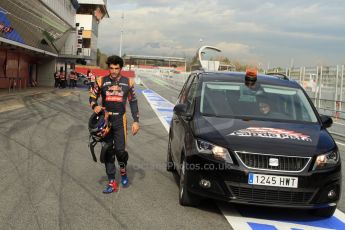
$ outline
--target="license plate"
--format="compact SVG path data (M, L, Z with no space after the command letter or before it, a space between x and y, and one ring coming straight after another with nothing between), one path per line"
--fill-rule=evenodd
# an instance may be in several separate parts
M249 173L248 182L248 184L255 185L273 186L277 187L281 187L298 188L298 177L289 177L283 176L269 175L263 174Z

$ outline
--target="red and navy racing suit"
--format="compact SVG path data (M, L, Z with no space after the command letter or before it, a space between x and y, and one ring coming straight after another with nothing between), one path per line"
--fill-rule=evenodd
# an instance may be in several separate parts
M109 74L108 76L97 78L94 87L90 89L90 96L89 101L91 105L95 103L97 106L97 100L101 95L102 99L102 107L105 107L106 111L109 112L109 119L111 123L111 130L102 143L102 153L104 149L106 149L103 160L101 155L101 162L104 162L107 175L109 180L115 179L115 174L116 170L115 165L115 155L123 172L127 164L128 154L125 148L126 144L127 132L126 105L128 99L134 123L139 121L139 115L137 99L134 90L134 80L123 76L115 78L111 78Z

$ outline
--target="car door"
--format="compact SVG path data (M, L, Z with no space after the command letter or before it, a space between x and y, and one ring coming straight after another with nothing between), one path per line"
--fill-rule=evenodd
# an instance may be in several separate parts
M184 117L182 117L181 121L182 127L183 125L184 132L182 133L183 137L181 137L181 148L185 146L185 153L187 156L190 151L191 147L194 143L193 130L192 126L194 117L194 111L195 107L197 90L198 84L198 76L195 76L191 82L191 84L188 91L186 103L187 105L186 115L187 114L191 116L190 118Z
M181 128L180 123L179 125L180 120L174 112L171 122L170 131L171 150L172 158L175 160L179 159L176 157L178 152L180 148L179 145L180 145L178 136L180 132L179 129ZM177 100L176 105L182 103L184 103L186 96L186 92L187 92L190 85L190 83L194 76L193 74L189 75L189 76L181 90Z
M181 116L177 116L174 112L171 125L171 132L170 136L171 140L171 150L172 156L175 162L179 162L180 158L180 156L184 143L183 139L184 140L186 128L186 122L185 117ZM183 88L178 98L177 104L186 104L188 109L188 96L189 90L193 81L195 77L195 74L191 74L193 75L190 75Z

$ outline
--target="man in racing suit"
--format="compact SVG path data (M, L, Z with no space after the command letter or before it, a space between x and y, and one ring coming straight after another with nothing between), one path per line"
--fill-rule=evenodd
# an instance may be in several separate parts
M104 163L109 182L103 193L111 193L117 191L117 184L115 180L115 174L116 170L115 165L115 155L120 165L121 183L124 187L128 185L128 180L126 168L128 157L127 151L125 150L127 134L126 103L128 99L134 123L133 121L131 131L134 136L139 130L139 118L137 101L134 90L134 80L120 75L123 64L123 59L115 55L108 57L107 62L110 74L107 76L97 78L94 88L90 88L90 96L89 101L91 106L95 113L99 113L104 108L108 112L111 125L111 129L108 135L103 140L100 161ZM99 106L97 101L100 95L103 103Z

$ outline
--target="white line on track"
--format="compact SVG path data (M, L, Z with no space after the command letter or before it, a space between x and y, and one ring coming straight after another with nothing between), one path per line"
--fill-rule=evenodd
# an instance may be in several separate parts
M344 123L334 122L332 123L345 126L345 124Z
M345 146L345 144L341 142L336 141L337 144L340 145Z

